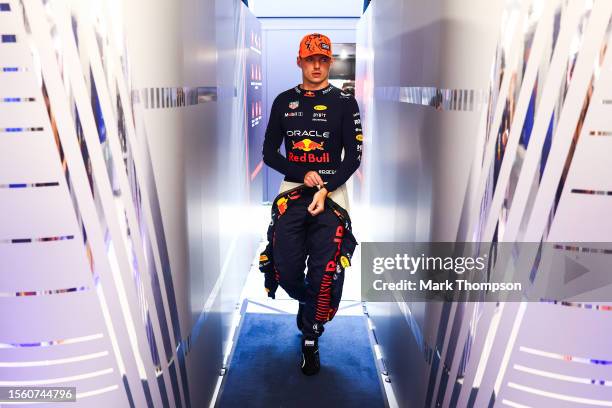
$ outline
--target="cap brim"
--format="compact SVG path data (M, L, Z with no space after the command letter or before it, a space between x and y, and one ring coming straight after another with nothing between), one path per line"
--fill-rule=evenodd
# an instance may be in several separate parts
M312 52L314 53L309 53L304 55L298 54L301 58L304 58L315 55L321 55L329 58L333 58L334 57L330 54L328 54L317 52Z

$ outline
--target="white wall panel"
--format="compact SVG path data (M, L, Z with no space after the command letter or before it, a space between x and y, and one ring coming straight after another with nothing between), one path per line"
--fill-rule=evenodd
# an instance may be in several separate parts
M382 241L458 240L509 241L583 241L585 247L607 247L610 180L608 120L610 69L603 60L610 31L610 4L605 2L522 1L488 2L486 11L481 4L433 2L407 6L406 2L373 2L358 26L358 93L364 106L365 142L363 206L392 220L393 228L370 227L372 238ZM561 356L585 356L586 360L609 358L592 341L606 337L605 313L589 300L610 298L603 271L595 270L556 288L558 294L582 292L581 300L567 304L448 304L440 308L412 304L368 305L400 406L446 406L566 406L610 404L606 391L590 383L569 383L563 375L591 379L603 377L597 364L571 368L544 363L535 368L553 373L552 377L515 368L519 347L526 336L537 340L541 350L554 350ZM443 90L480 89L487 93L481 104L473 108L482 114L470 122L472 112L462 112L457 106L416 99L429 86ZM568 269L566 265L547 275L538 271L534 288L562 280ZM512 265L524 275L532 269L536 253L527 251ZM424 349L432 351L433 358L396 358L417 348L422 335ZM513 272L502 257L494 273ZM508 385L519 380L540 391L534 392ZM538 359L522 356L522 365ZM584 261L584 255L567 254ZM599 349L597 358L590 352Z
M56 375L61 364L25 367L11 380L6 363L23 361L27 365L54 354L71 366L61 381L79 381L79 406L126 406L129 397L136 406L201 406L209 403L218 379L235 303L250 262L256 237L250 229L226 229L222 238L219 222L220 205L231 204L245 217L249 217L249 189L237 193L228 186L244 187L247 173L227 174L226 161L216 161L218 153L244 161L246 151L231 148L245 139L244 129L236 128L231 136L216 130L216 119L242 115L245 95L232 98L236 80L244 82L237 50L247 35L234 30L250 13L240 2L82 2L70 0L53 0L48 3L11 1L11 12L1 12L2 29L15 29L18 42L0 44L2 58L19 68L16 72L0 71L0 97L35 97L34 102L0 101L0 189L2 212L0 235L0 317L8 322L0 346L0 378L16 382ZM21 328L7 311L17 310L34 322L44 307L49 327L32 323ZM229 81L217 73L218 47L227 51ZM230 85L229 104L216 110L217 84ZM72 234L72 240L14 243L10 239L53 237ZM43 80L50 101L51 119L40 91ZM102 348L108 351L102 358L84 358ZM226 13L228 32L215 18ZM54 186L34 187L31 183L59 182ZM222 181L228 189L221 191L216 182ZM24 31L24 16L32 32ZM220 263L228 267L220 274ZM248 188L259 189L255 181ZM82 305L75 313L75 301Z

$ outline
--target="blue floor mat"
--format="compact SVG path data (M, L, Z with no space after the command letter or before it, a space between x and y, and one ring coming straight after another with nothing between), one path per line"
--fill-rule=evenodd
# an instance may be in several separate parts
M384 400L368 336L365 316L337 316L325 326L325 332L319 340L321 370L317 375L309 377L302 374L300 369L301 355L301 334L296 328L294 315L246 313L244 319L225 381L217 406L221 408L236 407L384 407Z

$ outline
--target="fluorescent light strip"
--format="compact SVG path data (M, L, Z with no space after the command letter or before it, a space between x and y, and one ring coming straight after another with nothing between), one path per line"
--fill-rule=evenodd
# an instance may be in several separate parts
M108 368L106 369L100 370L88 373L65 377L61 377L48 379L32 380L16 380L0 381L0 386L17 386L40 385L63 383L66 383L81 380L97 377L105 375L110 374L114 371L113 368Z
M589 405L602 406L612 407L612 401L590 399L588 398L579 397L563 394L556 393L522 385L510 382L508 384L509 387L526 392L532 394L554 399L577 403Z
M100 339L104 337L102 333L97 333L97 334L66 339L27 343L0 343L0 349L13 348L41 347L47 347L56 345L67 344L73 344Z
M603 365L612 365L612 361L610 360L595 359L589 358L579 357L550 352L545 351L531 348L530 347L520 346L519 350L526 353L543 357L554 359L574 362L586 364Z
M526 405L517 403L510 400L504 399L502 400L502 404L512 407L517 408L531 408L531 407Z
M35 102L36 99L32 97L5 97L0 99L0 102L10 103L29 102Z
M562 301L551 299L540 299L540 302L543 303L553 304L563 306L579 308L591 310L606 311L612 311L612 305L603 305L584 303L576 302Z
M172 108L188 106L209 102L217 100L217 87L202 87L160 87L144 88L132 91L132 104L143 103L144 109Z
M501 303L495 310L490 322L483 346L479 359L472 386L476 388L480 387L488 361L501 318L501 316L505 307L505 303Z
M12 34L2 34L0 37L1 42L4 43L15 43L16 41L16 35Z
M512 367L516 370L547 378L555 379L563 381L578 383L583 384L590 384L606 386L612 386L612 381L608 380L601 380L591 379L583 377L578 377L565 375L537 369L528 367L521 365L516 364Z
M0 239L0 243L22 243L43 242L54 241L65 240L69 240L74 239L74 235L66 235L62 236L45 237L37 238L29 238L7 239Z
M488 91L475 89L446 89L431 87L377 87L375 90L375 95L378 99L394 101L416 105L427 106L433 107L438 110L453 111L480 111L488 102Z
M113 391L118 389L118 385L113 385L111 386L110 386L94 390L81 393L77 393L76 396L77 401L80 399L98 395L108 392Z
M59 182L44 182L40 183L10 183L0 184L0 189L2 188L7 189L28 188L46 187L59 186Z
M107 356L109 355L108 351L101 351L103 352L92 353L79 356L72 357L52 360L28 361L16 362L0 362L0 367L28 367L49 366L58 365L90 360Z
M0 128L0 132L10 133L25 132L43 131L45 129L42 127L3 127L5 128Z
M612 195L612 191L599 190L579 189L571 189L571 193L579 194L596 195Z
M521 302L517 311L513 325L512 330L508 339L505 350L494 386L494 395L499 395L499 393L502 383L510 358L511 353L518 335L518 332L521 326L522 320L527 308L527 302Z
M76 287L61 289L50 290L30 291L8 292L0 292L0 298L7 297L15 297L38 296L60 294L87 291L90 289L88 286L79 286L81 287Z
M555 249L562 249L562 250L578 252L593 253L612 254L612 249L602 248L598 248L586 247L575 245L566 245L556 244L552 247Z

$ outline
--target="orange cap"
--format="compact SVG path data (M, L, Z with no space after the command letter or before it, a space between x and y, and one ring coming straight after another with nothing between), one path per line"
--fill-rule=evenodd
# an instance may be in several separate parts
M300 43L299 57L304 58L312 55L319 54L332 58L332 44L329 38L323 34L315 33L304 36Z

